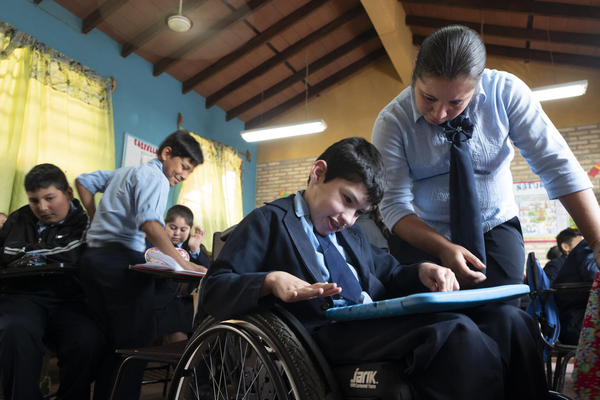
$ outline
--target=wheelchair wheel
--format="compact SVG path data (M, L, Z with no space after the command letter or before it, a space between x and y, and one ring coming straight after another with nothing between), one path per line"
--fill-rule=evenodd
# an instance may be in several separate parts
M243 317L239 319L217 322L211 316L204 321L189 342L188 346L174 372L168 398L174 400L286 400L319 400L327 398L326 389L313 363L296 336L283 321L270 312L266 311Z

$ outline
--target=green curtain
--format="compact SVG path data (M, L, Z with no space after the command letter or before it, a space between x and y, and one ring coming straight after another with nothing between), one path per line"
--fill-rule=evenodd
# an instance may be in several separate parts
M178 202L190 208L194 214L194 223L206 230L206 236L202 243L211 252L214 233L226 229L242 220L243 214L241 177L242 171L242 160L238 157L236 149L218 142L205 139L193 134L191 135L200 143L204 158L204 163L196 168L181 185Z
M28 203L23 185L24 177L31 168L40 163L53 163L64 171L71 185L79 174L100 169L113 170L115 165L114 137L111 94L112 80L97 73L38 41L32 36L18 30L0 20L0 143L5 144L0 147L0 212L11 212Z

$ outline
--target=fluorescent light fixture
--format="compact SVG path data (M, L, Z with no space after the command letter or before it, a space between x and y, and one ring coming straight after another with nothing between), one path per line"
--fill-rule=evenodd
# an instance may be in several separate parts
M324 131L327 127L326 123L321 118L320 120L306 121L306 122L255 129L242 131L241 135L246 142L251 142L274 139L309 134L316 133Z
M588 84L587 80L573 82L536 88L532 90L534 98L541 102L542 101L573 97L579 96L585 94Z

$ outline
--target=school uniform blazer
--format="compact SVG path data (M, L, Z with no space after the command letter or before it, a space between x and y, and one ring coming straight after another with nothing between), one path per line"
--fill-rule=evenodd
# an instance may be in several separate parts
M327 309L333 306L332 297L320 298L292 303L285 303L271 295L259 299L258 294L266 276L273 271L285 271L311 284L323 281L315 251L294 211L293 201L295 194L285 198L279 199L253 211L237 226L227 240L217 259L213 261L202 283L202 305L207 312L218 319L230 319L278 303L295 315L310 332L328 322L324 314ZM375 301L429 290L418 279L418 264L401 266L394 257L371 245L359 227L355 226L338 233L338 238L346 250L360 278L362 287Z

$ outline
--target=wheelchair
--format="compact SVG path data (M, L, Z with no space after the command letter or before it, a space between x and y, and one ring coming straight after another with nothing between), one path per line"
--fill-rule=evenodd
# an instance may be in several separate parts
M176 400L220 399L225 400L273 400L277 399L314 400L370 399L391 400L396 399L413 400L407 385L403 382L400 366L391 362L365 363L358 365L348 365L331 369L314 341L300 323L288 312L281 307L275 308L224 321L218 321L208 315L191 338L183 355L174 371L167 399Z

